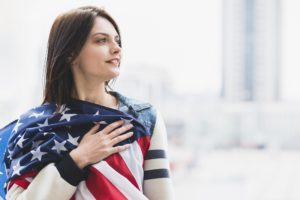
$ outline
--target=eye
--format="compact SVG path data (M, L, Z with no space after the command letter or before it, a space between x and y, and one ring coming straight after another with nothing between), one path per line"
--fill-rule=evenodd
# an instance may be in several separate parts
M104 43L108 40L105 38L99 38L101 39L97 39L96 42L99 43Z

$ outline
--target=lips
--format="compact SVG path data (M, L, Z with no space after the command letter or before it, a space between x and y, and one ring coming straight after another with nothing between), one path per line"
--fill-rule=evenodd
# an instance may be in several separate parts
M119 65L120 60L118 58L114 58L112 59L111 59L105 62L112 64L117 65Z

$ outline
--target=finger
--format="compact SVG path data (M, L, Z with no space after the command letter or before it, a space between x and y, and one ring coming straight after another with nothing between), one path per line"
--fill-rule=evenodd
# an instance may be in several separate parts
M127 133L123 135L116 137L111 140L111 145L114 145L126 139L131 137L133 134L133 132L128 132L130 133Z
M125 132L128 130L129 130L134 126L131 124L127 124L129 125L123 126L115 130L108 135L110 139L112 139Z
M126 144L124 145L113 147L111 149L111 154L120 152L125 150L129 148L130 148L130 144Z
M87 133L88 134L95 134L98 130L100 126L100 124L98 123L92 127Z
M124 122L123 120L119 120L117 121L112 123L107 126L102 130L99 132L107 134L109 133L124 123Z

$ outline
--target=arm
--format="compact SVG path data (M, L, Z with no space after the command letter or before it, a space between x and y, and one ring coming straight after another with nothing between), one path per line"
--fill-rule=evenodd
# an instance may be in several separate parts
M170 173L169 162L167 158L167 134L164 122L161 114L157 111L156 121L153 134L151 140L150 146L145 159L144 172L144 181L143 183L144 193L149 199L154 200L169 200L173 199L173 194L172 185L170 177Z
M87 168L84 171L78 168L75 163L69 155L68 155L57 164L51 163L46 166L34 177L29 177L25 175L20 177L16 180L14 179L8 183L8 190L6 196L6 200L54 200L52 199L68 200L72 197L76 190L77 186L87 175ZM32 181L29 179L33 178Z
M31 182L27 181L28 177L18 177L21 179L10 181L6 197L9 200L13 199L22 200L51 200L55 199L64 200L69 200L75 192L78 184L88 176L88 168L90 163L96 163L114 153L117 153L126 149L129 148L129 145L114 147L115 144L130 137L132 134L128 133L123 135L120 135L131 128L131 126L122 126L117 128L125 122L122 119L109 125L102 130L98 132L99 124L96 125L90 129L90 131L85 134L77 148L73 149L68 155L57 164L52 163L43 168ZM95 134L100 132L104 134Z

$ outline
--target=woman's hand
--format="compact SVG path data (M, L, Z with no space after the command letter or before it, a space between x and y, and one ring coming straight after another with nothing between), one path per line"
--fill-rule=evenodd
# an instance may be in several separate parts
M112 147L116 144L132 136L134 132L130 132L122 135L121 134L129 130L134 126L132 124L128 124L128 125L117 128L123 124L123 120L119 120L108 125L102 130L98 132L96 131L99 129L100 123L91 128L84 136L80 142L77 148L73 149L70 153L70 155L80 169L81 169L90 164L96 163L104 159L110 155L127 149L130 147L130 144L125 144L127 145Z

